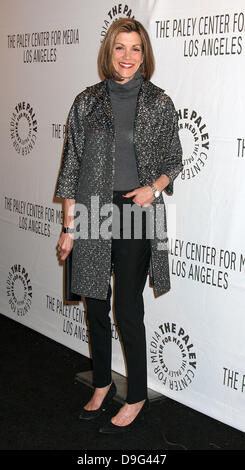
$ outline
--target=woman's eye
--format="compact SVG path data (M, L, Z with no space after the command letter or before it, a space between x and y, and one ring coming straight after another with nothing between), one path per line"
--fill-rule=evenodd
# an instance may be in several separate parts
M115 49L117 50L121 50L124 48L121 46L116 46ZM137 48L135 48L134 47L133 52L141 52L141 50Z

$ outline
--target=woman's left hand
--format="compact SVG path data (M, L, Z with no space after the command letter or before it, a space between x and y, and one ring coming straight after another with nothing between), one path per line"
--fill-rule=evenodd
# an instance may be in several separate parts
M152 190L150 186L146 186L138 188L134 190L123 195L123 197L127 197L126 198L130 197L135 196L133 200L134 203L140 206L145 207L149 206L154 200L154 195Z

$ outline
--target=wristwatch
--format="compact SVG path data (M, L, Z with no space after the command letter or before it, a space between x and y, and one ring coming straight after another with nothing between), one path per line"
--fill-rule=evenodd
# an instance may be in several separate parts
M74 233L75 231L75 229L74 228L64 227L62 229L63 234L64 233Z
M151 186L151 188L152 190L155 198L157 198L161 195L161 191L158 190L154 185L153 183Z

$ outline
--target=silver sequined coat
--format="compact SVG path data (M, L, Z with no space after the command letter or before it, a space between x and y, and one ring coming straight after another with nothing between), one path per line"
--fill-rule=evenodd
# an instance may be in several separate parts
M75 199L76 204L82 204L87 208L88 218L94 217L94 213L91 209L91 196L98 196L99 227L106 218L100 213L100 209L103 204L112 204L113 196L113 183L115 156L115 135L111 103L105 80L87 88L76 96L69 114L62 161L56 191L56 196L62 198ZM173 182L182 169L182 151L178 133L177 114L172 101L164 91L149 81L143 81L138 95L134 128L134 141L138 174L141 186L150 185L162 174L167 174L171 182L164 191L171 195L173 191ZM79 294L100 299L106 298L113 266L111 266L111 238L97 237L92 236L89 228L87 238L75 239L73 250L72 279L72 291ZM150 281L156 296L167 292L170 288L170 282L168 252L165 241L167 228L163 195L152 203L154 214L154 224L156 224L157 205L161 204L160 216L160 226L158 216L158 229L154 231L154 236L151 240L151 258L149 271Z

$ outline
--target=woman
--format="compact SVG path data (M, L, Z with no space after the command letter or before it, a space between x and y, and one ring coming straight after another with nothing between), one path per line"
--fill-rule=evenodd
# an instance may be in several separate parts
M61 169L59 174L56 196L64 199L64 227L58 243L60 259L64 260L73 247L72 291L83 296L86 302L93 362L93 384L95 389L90 401L83 407L80 415L80 419L94 419L108 406L117 390L111 379L111 328L109 314L111 307L111 290L110 283L111 273L115 274L115 313L124 348L127 365L128 387L126 402L114 417L99 430L103 433L115 433L128 431L136 425L149 405L147 393L146 342L145 338L143 292L148 272L156 295L161 295L170 289L165 209L162 191L173 194L173 182L182 169L182 153L178 133L177 114L170 98L159 88L150 82L154 69L154 58L148 34L142 25L136 20L121 18L111 25L101 46L98 58L99 73L103 80L97 84L88 88L76 97L70 111ZM143 214L142 221L142 236L135 236L139 223L135 209L142 209ZM112 215L112 234L108 229L108 221L105 217L110 207ZM125 207L134 211L128 216L123 217ZM151 216L151 225L147 225L147 214Z

